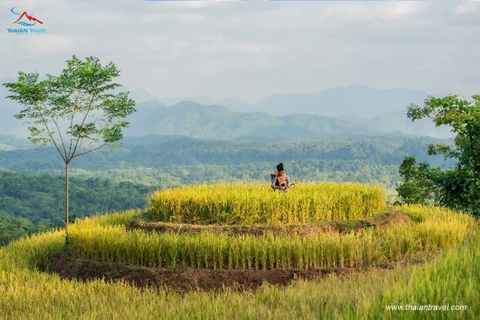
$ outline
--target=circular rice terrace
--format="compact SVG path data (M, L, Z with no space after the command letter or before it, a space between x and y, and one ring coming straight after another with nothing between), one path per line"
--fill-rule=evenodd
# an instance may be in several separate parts
M233 184L199 185L158 191L149 197L150 209L146 212L135 211L80 220L70 227L70 247L54 256L47 269L69 279L89 279L122 280L140 287L167 287L180 292L200 289L215 290L227 287L242 290L255 290L264 282L284 286L297 279L316 279L332 274L342 274L391 267L399 263L413 263L424 260L441 249L452 246L466 236L473 219L469 216L440 208L417 206L389 207L385 205L385 192L379 187L348 183L304 183L296 185L289 193L274 192L263 184Z

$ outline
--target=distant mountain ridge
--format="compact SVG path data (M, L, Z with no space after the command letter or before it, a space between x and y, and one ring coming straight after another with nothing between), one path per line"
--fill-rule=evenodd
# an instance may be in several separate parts
M158 102L141 103L137 107L137 112L126 119L130 122L130 127L125 130L125 136L136 136L152 134L169 135L182 135L195 138L212 139L237 139L245 137L282 138L305 139L310 139L330 134L351 134L374 135L379 132L369 129L368 125L360 124L345 120L329 117L314 115L304 115L300 114L276 117L265 113L241 113L231 111L221 106L215 105L206 106L190 101L183 101L171 107L166 106Z
M336 116L351 115L366 118L370 118L380 114L406 109L411 103L420 104L428 97L428 93L408 88L397 88L386 90L380 90L363 85L353 84L346 87L336 87L313 93L272 94L255 103L249 103L239 99L233 98L218 100L213 100L204 96L196 98L189 97L185 98L156 98L143 90L136 90L130 93L136 97L138 102L157 101L170 106L174 105L182 101L187 100L207 105L221 105L232 111L241 112L261 112L277 116L293 114L308 114L338 117Z
M351 85L344 88L333 88L311 94L273 94L254 104L234 98L215 101L205 97L200 97L191 101L181 101L177 98L157 98L141 88L130 91L131 98L137 101L137 112L129 118L131 124L124 134L132 136L150 134L183 135L196 138L235 139L247 137L266 138L277 138L286 137L298 139L309 139L328 134L410 134L446 138L450 137L448 130L437 130L428 120L412 123L406 116L406 108L410 103L422 104L428 93L411 89L378 90L370 87L359 85ZM22 109L12 101L4 98L8 95L7 89L0 85L0 134L24 136L28 133L26 125L12 117ZM16 80L12 78L4 78L2 83ZM121 87L122 92L129 89Z
M354 121L358 123L363 123L380 132L389 133L397 131L409 135L417 135L433 137L445 139L452 138L453 136L449 127L444 126L442 127L436 128L430 119L421 119L414 122L406 116L406 111L397 111L378 115L365 121Z
M346 87L338 87L308 94L295 93L287 94L273 94L256 103L249 103L236 98L217 100L212 100L207 97L189 98L188 101L208 105L222 106L231 111L247 114L251 113L290 117L282 119L298 118L309 119L304 115L323 116L323 120L316 125L324 125L329 122L333 124L333 120L326 121L327 117L334 117L344 121L342 126L335 125L339 134L343 125L348 126L350 130L354 127L361 131L359 126L363 126L366 133L376 132L380 134L408 134L441 138L447 138L452 137L447 128L435 128L429 119L413 122L406 117L408 107L411 103L422 105L424 101L429 95L425 92L407 88L397 88L386 90L381 90L358 84L353 84ZM325 133L328 129L315 128L313 134L310 130L305 131L303 124L298 123L294 128L289 125L283 129L279 127L270 129L269 137L275 130L279 130L286 134L290 131L294 130L297 137L316 136L320 130ZM139 101L160 101L166 106L174 106L183 101L178 98L156 98L141 89L132 93ZM260 133L263 137L266 129L259 129ZM241 122L249 117L241 117ZM270 120L273 124L276 120Z

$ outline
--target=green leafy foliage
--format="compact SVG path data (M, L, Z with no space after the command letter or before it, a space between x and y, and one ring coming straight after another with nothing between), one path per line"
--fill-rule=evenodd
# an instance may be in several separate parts
M81 60L74 56L67 62L67 66L59 76L46 75L46 79L41 80L38 73L31 73L19 72L17 82L4 84L12 94L7 97L26 108L14 117L26 121L29 126L30 135L29 139L34 143L47 144L52 143L65 162L69 162L79 156L98 149L110 143L117 142L122 138L121 129L127 126L128 122L121 120L135 111L135 102L128 98L128 93L122 92L114 95L112 91L122 85L112 82L121 73L112 62L103 67L97 57L91 57Z
M68 244L69 198L68 165L76 158L118 141L122 138L121 130L129 124L122 120L135 111L135 102L128 98L128 93L113 94L112 91L122 85L112 82L121 73L112 62L103 67L97 57L91 57L81 60L74 56L67 63L67 68L63 69L60 76L46 75L46 79L40 81L38 73L31 73L19 72L17 82L2 84L10 91L11 95L7 97L25 108L14 117L26 120L30 134L29 140L37 144L53 144L65 164L65 220L66 240Z
M3 211L0 211L0 246L8 244L11 240L23 237L28 235L38 230L38 228L34 226L32 222L26 218L20 217L12 217Z
M405 202L414 203L424 203L428 197L425 191L432 194L432 198L441 204L454 209L463 210L476 215L480 214L480 95L474 95L472 102L462 99L455 95L450 95L443 98L431 97L425 101L424 108L413 104L408 108L408 116L413 121L430 117L437 127L444 125L450 126L455 137L452 144L430 144L428 150L429 155L436 155L443 154L445 159L452 158L457 161L456 168L443 171L437 168L433 170L428 164L422 163L416 164L414 157L406 157L400 168L400 173L404 181L402 185L397 189L399 195Z
M404 182L399 186L396 189L404 202L408 204L434 204L439 190L437 183L439 174L441 174L438 168L432 169L429 164L423 162L417 164L415 157L410 156L405 158L399 168L399 172Z

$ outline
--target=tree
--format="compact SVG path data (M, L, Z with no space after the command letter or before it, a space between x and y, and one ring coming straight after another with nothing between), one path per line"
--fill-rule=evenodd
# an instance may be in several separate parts
M480 95L472 95L473 101L464 100L455 95L449 95L442 98L429 97L425 102L423 107L413 104L409 106L407 115L413 121L429 117L437 127L444 125L450 126L454 139L452 144L430 144L428 148L428 154L433 155L443 154L446 158L452 158L457 161L456 168L443 171L437 168L433 169L423 163L417 165L414 158L407 157L402 164L403 169L408 168L407 172L400 170L400 174L404 179L404 184L397 189L401 198L405 199L409 195L406 191L408 183L414 181L422 187L429 187L435 190L436 197L439 203L453 209L463 210L478 215L480 211ZM413 172L417 173L415 177L408 174Z
M128 92L121 92L114 95L114 90L122 85L113 82L113 79L119 76L120 72L112 61L103 67L97 57L91 57L81 60L74 56L66 61L67 66L59 76L47 75L44 80L39 80L39 73L29 73L19 72L17 82L2 84L10 91L11 95L7 97L26 108L14 117L20 119L26 119L30 135L29 140L36 144L53 144L65 163L65 222L66 242L68 246L69 240L68 226L69 220L69 186L68 171L69 165L74 159L109 145L118 145L122 137L122 128L127 127L129 123L123 120L135 111L135 102L128 97Z
M406 156L399 168L400 175L403 179L403 183L399 186L396 189L404 202L408 204L419 204L428 205L435 204L439 193L438 178L441 173L440 169L436 168L430 168L429 164L425 163L417 163L415 157L411 156Z

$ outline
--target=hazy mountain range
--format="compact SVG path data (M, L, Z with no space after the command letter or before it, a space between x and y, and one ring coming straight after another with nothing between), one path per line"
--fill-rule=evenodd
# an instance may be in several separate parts
M220 105L232 111L243 112L262 112L277 116L300 113L328 116L346 116L351 115L366 118L370 118L377 115L406 109L411 103L422 104L428 94L424 92L406 88L399 88L387 90L379 90L366 86L354 84L343 88L332 88L315 93L305 94L296 93L286 94L272 94L253 104L236 98L213 100L204 96L199 97L167 98L156 97L141 89L130 91L130 95L138 102L155 101L171 106L186 100L206 105Z
M370 130L367 125L362 125L346 120L330 117L297 114L277 117L263 113L240 113L231 111L221 106L215 105L206 106L190 101L185 101L169 107L157 102L150 102L142 103L137 106L137 112L129 117L130 127L125 130L125 135L135 136L147 134L180 135L197 138L228 139L234 139L250 137L311 139L322 135L335 133L354 134L375 134L375 130Z
M129 117L130 126L125 132L125 136L136 136L152 134L173 135L183 135L196 138L235 139L248 137L265 138L279 138L284 137L300 139L309 139L332 134L358 134L367 135L390 134L408 134L445 138L452 137L446 128L434 128L430 120L412 123L406 116L406 107L412 103L421 105L428 94L424 92L408 89L379 90L361 85L353 85L343 88L334 88L311 94L273 94L254 104L249 103L235 98L215 101L205 97L183 99L177 98L160 98L152 95L143 89L131 90L130 95L137 103L137 112ZM9 94L5 87L0 86L0 134L25 136L27 127L12 117L22 109L9 99L1 99ZM2 83L15 80L11 79L2 79Z

